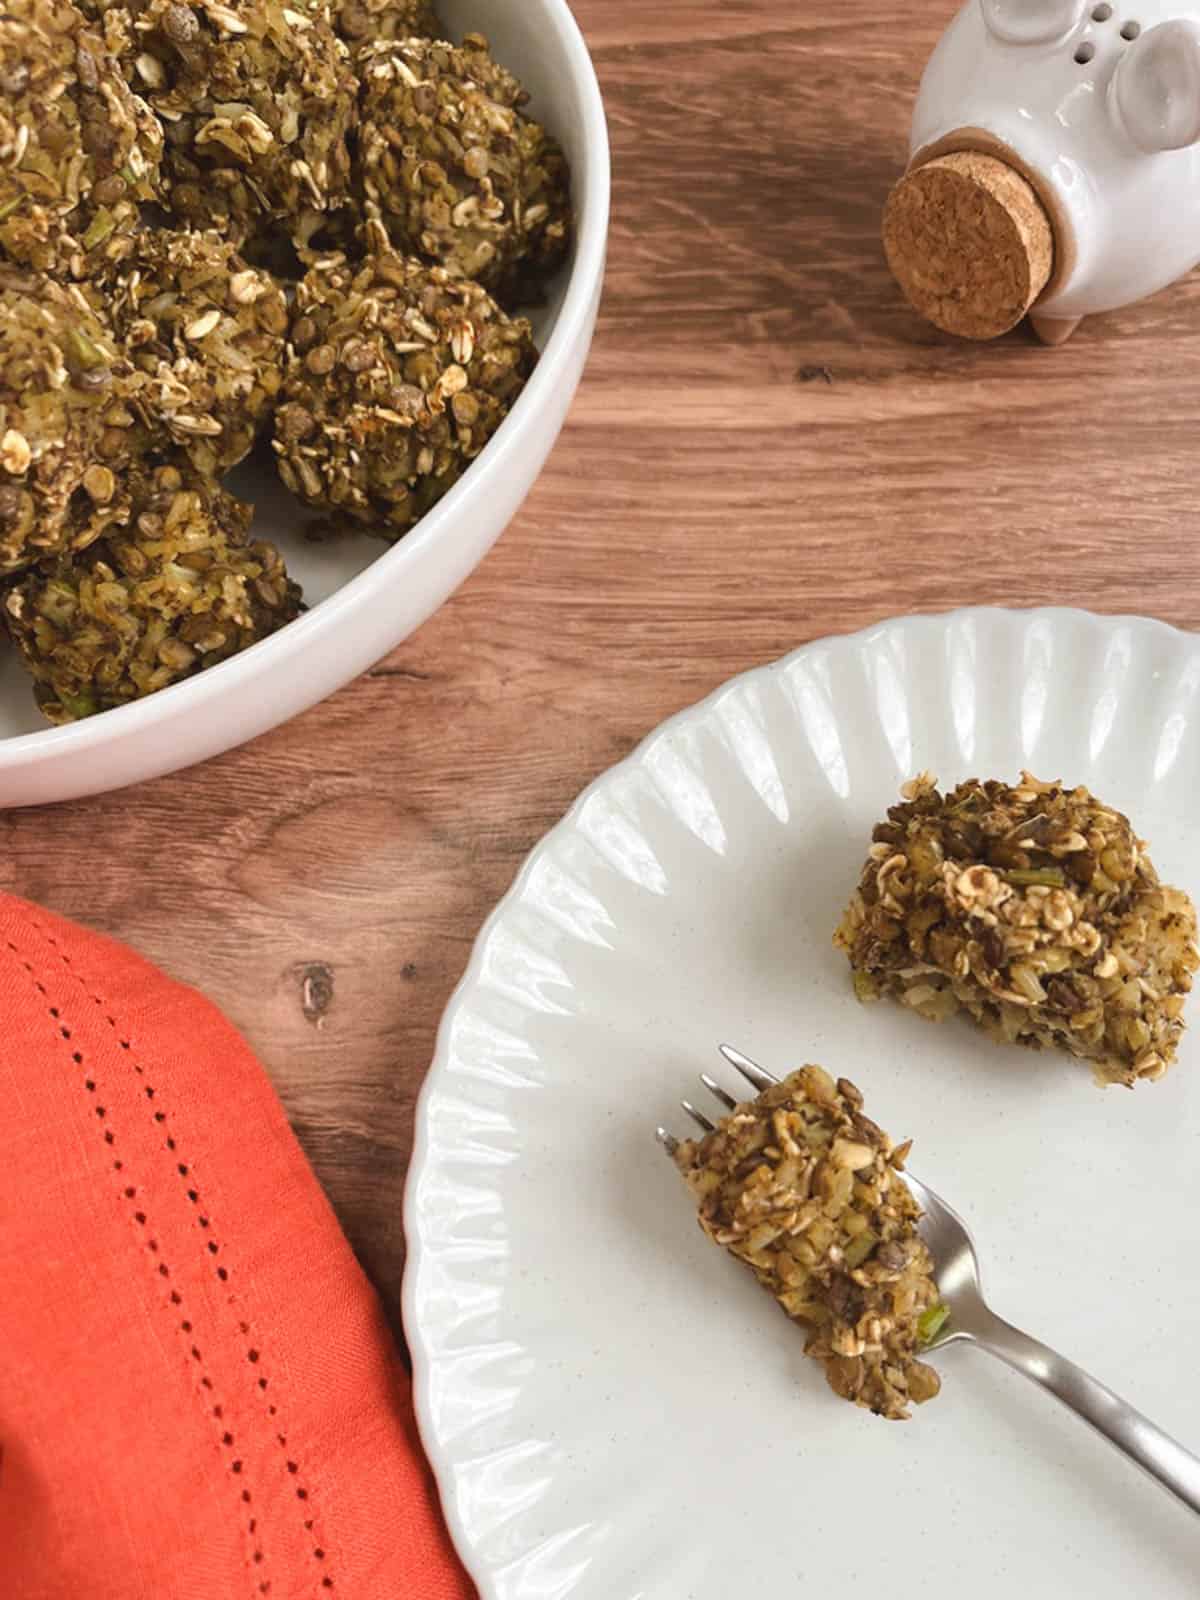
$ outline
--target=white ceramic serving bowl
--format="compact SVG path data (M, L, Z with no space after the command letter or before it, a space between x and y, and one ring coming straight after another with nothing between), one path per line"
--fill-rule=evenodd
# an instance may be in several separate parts
M241 655L147 699L62 728L46 728L33 704L29 678L8 649L0 656L0 808L59 801L116 788L161 775L233 748L308 708L371 666L433 614L474 569L501 534L537 478L565 419L590 348L604 275L610 180L607 128L598 84L585 44L565 0L439 0L441 12L454 38L473 27L486 32L495 53L531 90L533 111L562 141L572 166L578 236L572 261L534 321L543 358L508 419L464 477L406 538L390 549L368 537L319 545L304 540L306 514L258 464L241 470L235 485L259 507L254 529L280 545L311 606L306 615Z

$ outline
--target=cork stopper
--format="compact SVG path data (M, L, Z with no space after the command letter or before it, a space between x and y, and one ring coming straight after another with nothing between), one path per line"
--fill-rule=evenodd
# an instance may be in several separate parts
M894 187L884 213L884 244L891 270L915 310L944 331L978 341L994 338L1014 327L1031 308L1050 279L1054 263L1054 233L1048 214L1029 182L1011 166L991 155L965 150L941 156L910 172Z

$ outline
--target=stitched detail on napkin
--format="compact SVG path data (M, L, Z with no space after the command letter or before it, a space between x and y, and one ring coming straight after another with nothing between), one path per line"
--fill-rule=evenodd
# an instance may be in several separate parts
M269 1397L271 1380L261 1368L262 1354L253 1341L253 1332L249 1321L238 1319L238 1333L245 1341L246 1362L257 1370L254 1382L278 1448L282 1453L288 1477L300 1479L294 1487L295 1499L309 1515L301 1518L313 1561L321 1572L320 1588L326 1592L335 1588L335 1582L326 1567L326 1551L315 1513L310 1504L310 1488L304 1483L299 1463L287 1455L287 1434L281 1430L278 1403ZM198 1227L207 1234L206 1253L214 1259L214 1274L227 1293L227 1303L232 1310L238 1306L238 1296L230 1284L230 1271L221 1259L225 1247L212 1233L212 1219L202 1208L201 1194L190 1163L182 1159L175 1135L167 1130L168 1114L159 1103L151 1116L165 1130L164 1147L175 1159L175 1173L184 1186L188 1202L196 1208ZM146 1077L145 1068L109 1006L76 968L51 931L35 921L34 925L86 996L99 1009L136 1075L144 1081L144 1092L148 1103L156 1100L158 1092ZM260 1578L265 1555L255 1539L257 1520L251 1517L248 1525L254 1546L251 1558ZM235 1478L243 1473L243 1461L235 1456L229 1469ZM244 1488L240 1493L243 1506L253 1505L251 1492ZM222 1444L232 1449L235 1437L226 1431L222 1436ZM270 1593L270 1580L258 1582L259 1595ZM198 1361L202 1359L194 1345L189 1353ZM211 1390L211 1384L202 1379L202 1384Z
M103 1089L91 1070L60 1007L48 1003L47 990L28 955L10 940L5 941L7 948L24 969L38 995L46 1002L46 1014L63 1050L78 1073L83 1092L91 1098L98 1129L110 1151L112 1171L135 1232L143 1238L145 1252L163 1286L167 1305L196 1372L194 1391L202 1407L218 1427L225 1411L222 1405L214 1400L214 1385L204 1365L202 1352L191 1340L193 1327L178 1289L165 1287L171 1280L171 1268L162 1255L149 1218L139 1197L139 1185L133 1181L103 1098ZM266 1555L258 1543L256 1521L251 1518L245 1527L247 1572L257 1577L259 1595L269 1594L270 1580L264 1578ZM240 1495L243 1507L252 1503L248 1490ZM70 967L69 958L59 950L60 958Z

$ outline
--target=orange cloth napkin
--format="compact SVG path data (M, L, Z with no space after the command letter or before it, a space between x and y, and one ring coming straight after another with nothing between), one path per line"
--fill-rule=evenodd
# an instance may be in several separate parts
M214 1008L125 949L10 897L0 903L0 1596L21 1600L467 1600L473 1592L447 1541L413 1425L408 1381L377 1304L250 1048Z

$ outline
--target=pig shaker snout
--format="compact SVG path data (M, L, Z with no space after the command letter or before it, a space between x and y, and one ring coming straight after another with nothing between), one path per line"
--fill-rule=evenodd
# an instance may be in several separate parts
M888 264L909 301L922 316L946 331L973 339L994 339L1029 314L1043 339L1059 344L1086 315L1131 303L1168 285L1200 261L1200 0L1126 0L1126 9L1105 0L968 0L945 33L926 70L914 114L908 170L889 198L883 221Z

